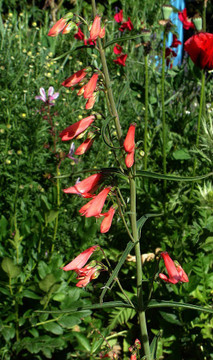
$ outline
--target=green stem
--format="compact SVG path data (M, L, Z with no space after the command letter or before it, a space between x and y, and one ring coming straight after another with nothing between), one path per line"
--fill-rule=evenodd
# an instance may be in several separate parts
M163 147L163 172L165 175L167 170L166 155L166 129L165 110L165 60L166 40L166 31L164 31L163 42L163 48L162 63L162 67L161 86L161 95L162 115L162 131L163 135L162 137ZM166 193L166 187L167 185L166 180L164 180L164 193Z
M58 224L59 215L58 212L59 214L60 202L60 177L59 179L60 172L58 164L57 167L57 177L56 181L57 197L57 215L55 221L54 230L53 241L51 251L51 253L53 253L55 244L56 236L57 236Z
M146 172L147 168L147 158L148 154L147 147L147 138L148 120L148 54L146 54L145 57L145 121L144 138L144 169Z
M201 120L204 110L204 106L205 88L205 74L204 70L202 70L201 81L201 92L200 99L199 112L197 126L196 144L196 148L200 147L199 146L200 131L201 125ZM193 167L193 178L196 174L197 160L195 157ZM190 198L191 198L193 191L194 187L194 183L193 181L190 194Z
M131 216L131 221L133 236L136 243L135 248L136 261L137 281L137 287L138 309L138 313L141 332L141 336L143 341L143 345L144 351L146 358L146 360L151 360L151 357L149 343L148 333L147 329L145 312L143 308L143 304L142 281L142 264L140 247L140 243L138 238L138 234L136 218L136 187L135 180L131 175L130 177L130 192L131 204L131 208L130 212L131 212L130 218Z
M203 25L202 27L204 32L206 32L206 14L207 0L204 0L203 11L202 19Z

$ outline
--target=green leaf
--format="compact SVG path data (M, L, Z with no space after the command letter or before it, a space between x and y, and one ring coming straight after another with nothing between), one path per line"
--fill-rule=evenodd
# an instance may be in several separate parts
M200 311L202 312L213 313L213 309L209 307L210 308L195 305L187 303L176 302L168 301L160 300L162 301L152 300L148 303L147 309L155 308L166 307L179 308L179 307L188 309Z
M1 265L3 270L7 273L10 278L14 278L18 276L21 272L21 268L17 265L14 264L12 259L5 257L3 260Z
M90 344L88 340L83 334L79 333L73 333L76 337L78 341L86 351L90 353L91 352L91 348Z
M64 316L59 319L58 322L63 328L67 328L69 329L78 324L81 323L81 319L77 316L71 315L69 316Z
M14 338L15 334L15 328L11 327L4 327L1 332L1 333L3 336L6 342L7 342L12 339Z
M107 146L112 149L119 149L122 147L118 146L120 147L115 147L110 144L108 139L106 135L106 129L109 123L113 118L114 120L114 117L110 117L106 119L103 123L101 130L101 134L104 141Z
M101 304L100 303L91 305L87 305L80 307L72 307L71 309L57 310L49 311L41 310L37 310L34 312L39 313L44 313L57 314L61 314L77 312L87 310L95 310L107 308L122 307L128 308L132 308L132 306L130 304L119 301L112 301L108 302L105 302Z
M126 248L123 253L118 263L112 273L110 277L105 285L100 297L100 303L104 302L103 301L103 299L108 289L114 280L117 276L120 270L120 269L124 263L128 254L129 254L135 245L137 243L129 242L126 247Z
M45 214L45 220L46 224L47 224L55 220L59 213L59 211L51 210L50 209L49 213Z
M134 35L132 36L127 36L114 39L110 41L103 47L104 49L116 43L125 42L128 40L134 40L132 39L142 38L142 35Z
M148 219L152 217L156 217L164 215L162 214L146 214L144 215L138 220L137 221L138 236L140 240L141 237L141 232L142 228L146 221Z
M160 337L161 337L161 332L159 332L153 339L151 345L150 344L151 359L154 359L152 360L156 359L157 353L158 342Z
M39 282L39 285L40 289L44 291L44 292L48 292L49 290L57 281L53 274L47 274L44 279Z
M142 171L138 170L135 176L139 176L147 178L153 178L159 180L178 181L190 181L188 182L194 181L198 181L209 177L213 175L213 172L203 175L192 177L182 177L174 175L166 175L153 172L146 171L140 170Z
M176 314L172 314L167 312L159 311L160 314L164 320L170 323L177 325L182 326L182 323L177 319L177 315Z
M191 159L191 157L187 149L183 148L184 149L176 150L177 151L173 152L173 156L175 159L176 160L187 160Z
M45 330L50 332L56 335L59 335L63 334L63 330L61 326L55 322L48 322L50 323L43 324L43 326Z
M37 300L41 299L41 297L35 293L31 291L26 289L27 290L25 290L21 293L22 297L30 298L33 299Z

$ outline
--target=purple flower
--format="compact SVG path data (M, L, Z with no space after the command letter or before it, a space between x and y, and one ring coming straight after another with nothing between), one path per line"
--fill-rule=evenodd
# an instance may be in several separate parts
M50 106L54 106L54 103L50 102L53 100L57 99L59 95L59 93L58 92L54 93L54 89L51 85L51 87L49 87L48 92L48 98L46 97L46 93L44 89L45 88L40 88L40 96L36 96L35 98L36 100L40 100L44 102L46 104Z
M78 159L74 158L73 155L75 152L75 145L73 141L70 146L70 149L68 154L67 157L71 159L76 163L78 162Z

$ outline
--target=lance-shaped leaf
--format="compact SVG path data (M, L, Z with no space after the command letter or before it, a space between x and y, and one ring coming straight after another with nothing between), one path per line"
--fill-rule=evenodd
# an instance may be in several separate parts
M103 303L103 299L108 289L114 280L117 276L121 268L125 261L127 256L131 251L133 247L134 247L136 243L130 242L129 242L126 247L126 248L123 253L118 263L112 273L110 277L105 285L100 297L100 303Z
M205 175L196 176L192 177L184 177L173 175L166 175L153 172L146 171L140 170L136 174L135 176L139 176L147 178L153 178L158 180L179 181L188 182L197 181L213 176L213 172L209 173Z
M146 214L144 215L138 220L137 221L138 237L140 240L142 228L146 221L148 219L152 217L157 217L162 215L164 214Z
M156 300L152 299L147 306L147 309L155 308L166 307L179 308L179 307L187 309L195 310L209 313L213 313L213 308L207 307L198 306L193 304L187 303L178 302L159 300L161 301Z

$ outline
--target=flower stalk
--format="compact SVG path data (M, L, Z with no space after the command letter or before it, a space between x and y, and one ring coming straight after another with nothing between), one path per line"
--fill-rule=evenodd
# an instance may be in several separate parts
M144 137L144 169L146 172L147 168L147 159L148 153L147 147L147 143L148 119L148 80L149 82L148 75L148 54L145 54L145 120Z
M162 115L162 134L163 152L163 174L166 174L167 167L166 158L166 129L165 110L165 61L166 41L166 30L164 30L163 41L163 46L162 63L162 67L161 86L161 95ZM164 180L164 191L166 194L166 188L167 184L166 180Z

